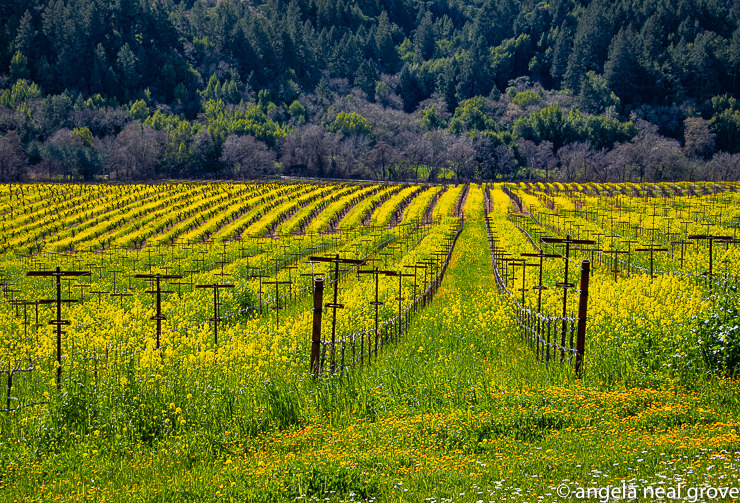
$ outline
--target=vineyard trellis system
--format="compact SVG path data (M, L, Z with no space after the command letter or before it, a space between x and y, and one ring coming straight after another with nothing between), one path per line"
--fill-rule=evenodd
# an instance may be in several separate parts
M379 303L377 296L377 283L379 276L397 277L399 282L399 296L393 299L398 301L398 314L382 322L373 329L362 331L355 331L337 338L333 330L331 340L322 339L320 326L323 314L323 307L333 308L332 319L332 328L336 319L336 309L344 306L337 304L336 287L334 291L334 298L332 303L323 304L324 283L323 278L314 279L314 293L312 333L312 350L309 368L316 377L324 372L328 360L331 373L341 372L370 360L372 356L378 357L380 348L398 340L409 329L413 316L417 311L430 303L440 286L456 243L465 226L462 219L449 239L448 249L443 253L441 263L434 261L436 271L423 292L402 308L401 282L404 277L415 278L416 274L404 274L399 271L381 271L377 269L358 272L374 274L376 284L376 297L372 304L377 307ZM346 354L349 347L352 357L347 361ZM335 263L340 263L335 259L328 259ZM337 366L337 352L340 362ZM336 350L340 345L340 351Z
M571 363L578 376L584 375L589 280L597 293L602 281L645 282L647 292L666 278L677 278L711 301L722 291L717 284L734 282L740 259L736 246L740 199L733 184L679 184L645 185L521 183L479 187L366 184L263 184L239 186L221 194L215 185L163 185L161 199L151 187L46 189L0 192L5 258L0 276L3 304L1 329L12 334L0 349L0 373L7 378L3 400L6 412L45 402L50 385L60 390L73 379L90 379L92 384L135 376L187 374L195 369L214 368L261 355L274 343L281 362L294 363L314 375L339 375L379 357L384 347L408 334L414 315L435 297L464 224L458 219L470 210L465 204L483 204L496 291L505 297L526 344L544 364ZM53 283L24 279L33 272L55 275ZM581 266L580 288L570 276ZM50 211L45 195L60 206ZM323 299L328 288L333 298Z
M119 299L122 306L124 298L136 296L130 279L135 278L157 282L157 287L149 293L155 295L156 312L152 318L157 324L156 333L138 338L145 340L156 335L156 343L125 347L133 342L125 340L99 348L62 353L60 337L54 365L44 357L23 357L0 362L2 373L7 375L5 412L46 402L43 377L52 369L57 371L56 386L61 389L63 383L62 368L66 368L65 375L76 379L90 371L96 387L103 375L115 374L126 368L138 368L154 354L159 354L159 362L166 362L172 372L182 365L191 349L161 340L165 332L161 324L167 319L160 299L163 294L176 292L162 289L160 281L166 280L178 288L177 296L181 298L183 286L193 289L209 289L213 291L212 315L204 322L168 330L187 336L189 331L196 330L205 324L213 323L213 348L224 347L238 338L247 339L254 336L255 332L246 332L223 339L219 337L218 325L228 319L266 307L275 314L276 325L275 330L279 330L278 310L285 308L285 302L298 299L300 293L310 290L313 285L293 289L293 280L280 281L276 274L283 272L291 274L297 260L310 254L330 252L342 243L349 243L364 235L377 236L362 244L355 245L354 254L365 248L371 256L392 248L393 241L406 242L414 236L418 244L422 239L420 221L398 224L393 233L372 227L350 230L340 229L338 233L319 241L319 246L306 246L288 254L284 245L282 254L271 246L267 252L272 260L258 267L249 265L250 258L259 257L265 252L263 243L257 238L252 238L250 247L260 249L256 254L245 253L245 240L224 242L221 254L214 252L212 242L195 245L203 247L194 254L193 244L172 242L164 246L165 254L158 245L154 255L150 246L144 249L144 261L139 255L141 250L110 247L98 250L91 257L100 256L100 263L86 264L96 272L77 271L81 274L103 278L103 274L111 274L113 287L103 288L85 284L89 295L97 295L97 302L92 304L99 309L106 295ZM224 265L246 260L245 278L259 278L260 291L263 284L275 285L276 295L222 315L219 290L237 286L222 281L199 284L196 279L185 280L183 274L208 274L221 278L228 275L224 270ZM59 258L67 262L84 262L83 251L58 255L28 255L23 257L23 262L33 261L38 264ZM190 256L196 267L186 271L175 248ZM14 291L11 287L21 277L9 278L4 276L3 289L6 296ZM336 273L331 285L352 273L351 267ZM400 327L401 322L392 319L380 325L379 334L387 327ZM138 268L145 269L146 274L123 274ZM279 286L289 284L290 288L280 296ZM290 237L300 243L310 235ZM87 325L72 325L80 330L95 328ZM119 280L128 276L128 291ZM21 384L16 379L20 372L27 376ZM430 294L428 289L422 297L425 303ZM83 289L75 286L84 301ZM21 301L12 298L17 308ZM161 274L170 270L179 274ZM313 271L308 276L319 279ZM36 301L36 308L46 302ZM382 335L383 345L389 338ZM274 276L276 281L264 281Z

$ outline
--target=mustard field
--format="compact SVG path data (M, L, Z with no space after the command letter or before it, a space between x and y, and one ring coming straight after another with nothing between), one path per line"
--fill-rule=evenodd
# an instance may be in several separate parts
M740 381L740 311L738 305L740 185L732 183L620 184L509 183L442 185L278 182L121 185L0 185L0 289L0 501L220 502L307 501L435 502L613 500L729 501L740 497Z

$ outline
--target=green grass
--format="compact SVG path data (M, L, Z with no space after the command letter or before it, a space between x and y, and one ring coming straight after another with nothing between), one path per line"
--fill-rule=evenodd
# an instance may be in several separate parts
M559 484L604 486L634 479L641 487L663 481L668 486L681 475L684 485L734 485L737 475L738 386L735 382L698 378L692 389L633 387L575 380L570 366L541 366L521 341L506 305L493 286L484 223L466 223L443 285L432 305L416 318L409 336L383 353L377 361L339 377L313 379L304 374L296 376L276 373L255 383L251 393L239 394L230 380L201 382L197 375L176 381L129 383L116 394L101 396L74 385L62 396L52 396L50 406L39 411L35 424L19 424L20 415L0 416L0 498L4 501L73 500L116 501L425 501L553 501ZM187 424L180 428L156 428L162 417L175 418L180 407Z

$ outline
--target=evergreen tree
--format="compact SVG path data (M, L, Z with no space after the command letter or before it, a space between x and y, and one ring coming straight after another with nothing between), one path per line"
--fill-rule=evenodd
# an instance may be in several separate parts
M609 43L612 36L612 29L607 10L608 6L605 0L596 0L589 5L579 23L574 39L572 52L569 54L567 67L564 76L564 87L573 91L580 90L581 82L585 77L587 72L591 70L600 72L607 58Z
M105 81L106 71L108 67L107 57L103 45L99 43L94 52L92 64L90 87L92 93L98 93L103 94L106 92L105 85Z
M117 65L121 75L121 83L127 91L134 91L138 84L137 58L131 50L127 42L120 49L117 56Z
M572 36L564 21L560 27L556 38L552 56L552 62L550 70L550 74L555 82L560 82L564 75L567 67L568 60L568 56L572 47Z
M387 12L383 11L379 17L377 29L375 36L376 49L380 65L390 73L394 73L398 58L398 54L391 35L390 24Z
M46 93L50 93L53 91L55 78L53 69L46 57L42 56L38 62L36 73L37 74L36 81Z
M415 54L419 60L428 60L434 55L435 43L432 17L431 13L427 11L424 15L415 32L413 37Z
M439 74L437 82L437 91L444 99L447 105L448 112L454 111L457 106L458 101L456 93L457 89L457 75L458 71L457 64L454 60L446 64L443 71Z
M608 88L624 101L630 103L640 100L642 96L645 74L641 69L641 64L638 59L639 53L636 43L636 33L629 28L625 30L620 30L611 42L608 59L604 66L604 75Z
M15 50L22 53L28 57L34 58L35 54L35 40L37 33L33 26L33 19L29 11L27 9L20 21L20 24L15 39Z
M19 80L26 80L30 79L30 73L27 66L28 61L25 55L18 51L13 57L10 64L10 79L12 83L14 83Z
M359 88L366 93L368 97L374 96L376 81L376 77L377 69L374 60L365 59L356 72L354 80L355 86Z
M728 52L728 59L731 66L730 74L732 75L732 92L734 93L736 89L738 66L740 66L740 27L733 32L733 33ZM738 2L739 6L740 2Z
M399 93L404 105L404 110L407 112L412 112L418 104L420 98L421 92L419 85L414 72L410 69L407 63L402 69L399 75Z

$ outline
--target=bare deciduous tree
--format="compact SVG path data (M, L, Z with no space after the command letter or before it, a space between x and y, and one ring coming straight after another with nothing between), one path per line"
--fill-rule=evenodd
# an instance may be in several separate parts
M107 165L110 171L114 173L114 177L120 179L126 179L152 177L156 166L160 161L165 149L165 133L153 130L151 127L143 125L137 121L133 121L118 135L113 143L108 145L109 150L106 157Z
M230 175L239 178L250 178L272 174L275 169L275 161L276 157L274 152L269 150L266 145L262 142L249 135L230 135L223 144L222 153L220 160L224 163L228 170Z
M283 142L281 160L285 166L293 172L311 176L326 176L332 168L333 156L339 152L339 143L336 136L327 132L323 127L316 125L307 125L293 130Z
M397 142L402 145L401 149L404 156L409 162L410 168L414 173L415 179L419 180L419 169L424 165L429 165L433 157L433 148L430 140L424 134L407 131L400 134Z
M573 181L587 171L587 164L589 163L592 153L589 142L575 142L562 147L558 151L558 155L561 167L560 172L560 178L568 182Z
M352 135L341 140L339 148L342 161L343 161L343 176L353 176L360 167L370 150L370 138L364 135Z
M511 148L505 145L499 145L493 149L493 153L497 169L498 172L504 176L509 176L513 177L516 173L516 160L513 152Z
M685 155L692 158L706 158L711 155L714 150L716 135L709 128L709 122L701 118L687 118L684 122L684 140L685 138L684 151Z
M27 164L27 159L23 150L20 139L16 131L12 130L7 132L4 136L0 136L0 180L8 181L13 180L17 181L20 180Z
M521 138L517 141L519 147L519 151L523 158L528 169L528 177L531 181L537 168L545 171L545 179L549 179L550 171L556 167L557 161L553 153L553 144L549 141L544 141L537 144L529 140Z
M367 163L378 179L387 179L389 169L398 159L399 152L390 145L384 142L378 142L376 146L368 154L367 159Z
M713 181L737 181L740 177L740 154L730 154L726 152L717 152L707 166L708 174L708 178Z
M463 180L472 178L475 174L476 160L476 153L469 138L464 135L455 139L449 148L447 154L448 165L455 174L459 183Z

